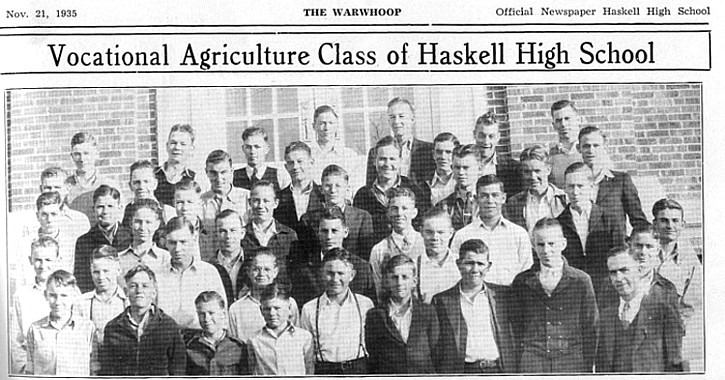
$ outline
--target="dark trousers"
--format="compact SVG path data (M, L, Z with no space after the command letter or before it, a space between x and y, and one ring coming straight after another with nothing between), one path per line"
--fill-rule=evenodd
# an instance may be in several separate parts
M343 362L325 362L317 361L315 365L315 375L340 375L363 374L368 374L367 362L367 358L365 357Z
M490 361L481 361L473 363L464 363L464 372L468 374L494 373L502 373L502 369L500 359Z

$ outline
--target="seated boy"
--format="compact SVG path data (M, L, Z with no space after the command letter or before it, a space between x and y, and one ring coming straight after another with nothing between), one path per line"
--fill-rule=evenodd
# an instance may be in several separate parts
M243 188L251 191L254 184L259 181L266 181L272 183L277 191L287 187L292 182L286 171L270 166L266 163L266 157L270 149L267 133L262 128L256 127L251 127L244 130L242 134L242 138L243 142L242 149L246 159L247 165L240 169L235 170L233 177L233 186Z
M290 299L286 292L275 285L265 288L261 295L261 304L260 308L265 321L265 326L253 334L248 341L249 366L253 375L258 376L264 375L281 376L298 376L314 374L314 346L311 333L301 328L295 327L289 319L292 313Z
M199 294L194 302L202 331L191 338L186 344L186 376L221 376L244 375L249 375L246 346L243 342L231 336L225 328L227 318L226 305L222 296L213 291L206 291Z

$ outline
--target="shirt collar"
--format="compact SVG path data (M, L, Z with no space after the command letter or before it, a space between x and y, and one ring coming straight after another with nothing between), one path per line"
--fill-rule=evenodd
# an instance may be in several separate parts
M602 167L602 168L599 173L598 173L594 179L594 184L598 184L605 180L605 179L609 179L614 178L614 176L610 169L607 167Z
M485 160L484 158L483 165L484 166L492 165L497 166L498 164L498 156L496 151L494 149L494 153L490 160Z
M441 265L440 265L426 254L421 255L421 260L430 264L442 267L451 262L455 262L455 258L453 257L456 255L452 255L451 252L450 247L447 251L443 260L443 264Z
M59 331L64 329L67 328L74 328L76 323L76 316L75 314L71 312L71 315L68 321L63 325L62 326L55 322L51 320L49 316L47 317L43 326L44 327L48 328L52 328Z
M555 151L558 153L568 155L574 154L579 151L576 148L576 143L572 144L571 148L567 149L561 142L557 142L555 145Z
M495 230L496 228L500 226L504 228L506 228L510 222L507 220L502 216L500 216L499 221L492 227L487 227L481 219L480 216L476 218L478 225L482 228L486 230L491 231Z
M304 194L308 194L312 191L313 187L313 181L310 180L307 186L301 189L297 189L292 182L290 185L290 189L293 193Z
M373 184L373 185L377 191L384 194L386 192L380 186L378 182L378 179L376 178ZM398 175L394 183L390 188L396 188L400 186L401 181L401 177L402 176Z
M338 303L332 300L330 300L325 290L325 292L320 296L320 304L324 307L331 305L338 305ZM352 297L350 288L348 287L347 293L346 297L341 306L345 305L346 304L350 301Z
M273 218L271 222L268 227L260 227L257 223L253 222L251 222L252 227L253 231L268 234L275 234L278 232L276 226L275 220Z
M265 325L263 329L266 333L276 339L277 339L286 333L289 333L290 335L294 335L296 330L293 324L289 322L288 322L286 328L281 331L279 335L275 334L276 333Z
M258 178L262 177L266 171L267 167L266 163L264 164L260 164L256 167ZM247 176L251 179L253 175L255 168L252 167L248 165L245 168Z
M470 296L463 292L460 282L458 284L458 288L461 299L466 301L472 304L476 297L481 294L485 294L486 290L485 282L480 291Z
M391 300L388 301L388 313L390 317L403 317L407 314L412 312L412 307L413 299L414 298L410 297L407 303L403 305L398 306ZM405 311L402 310L405 309Z
M240 248L240 250L238 254L234 257L232 257L229 263L231 268L232 268L237 265L240 261L243 261L244 257L244 253L242 248ZM226 262L226 257L222 254L221 250L218 250L217 254L216 259L219 264L224 265L225 260Z
M156 173L162 172L165 176L168 165L168 162L166 162L161 166L160 166L156 169ZM187 177L192 177L190 170L187 166L181 171L181 175Z
M117 285L116 289L112 296L109 299L117 297L118 298L125 301L126 300L126 296L124 292L122 291L121 286ZM97 292L98 291L93 291L92 294L92 298L98 299L100 302L101 300Z
M451 181L454 180L452 172L447 182L444 182L438 174L436 169L433 175L432 179L429 182L430 188L435 187L436 183L440 183L445 186L446 185Z
M159 257L157 253L154 250L159 248L154 244L156 243L152 243L150 247L143 255L139 255L140 252L137 250L132 246L129 247L125 252L133 255L139 258L143 256L148 255L152 256L153 258L157 258Z
M576 216L581 215L590 215L593 207L591 200L590 202L585 202L580 206L581 210L581 212L578 211L572 207L569 208L571 208L571 212Z

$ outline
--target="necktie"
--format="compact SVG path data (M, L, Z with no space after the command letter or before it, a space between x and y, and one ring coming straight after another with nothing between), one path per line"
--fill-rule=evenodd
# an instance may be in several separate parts
M253 168L253 172L251 177L250 180L251 184L254 185L258 181L257 177L258 173L258 169L257 168Z
M621 322L624 329L628 329L631 323L631 319L629 317L630 310L630 306L629 302L626 302L623 307L622 314L620 317Z
M402 252L407 253L410 251L412 245L410 241L407 236L403 238Z

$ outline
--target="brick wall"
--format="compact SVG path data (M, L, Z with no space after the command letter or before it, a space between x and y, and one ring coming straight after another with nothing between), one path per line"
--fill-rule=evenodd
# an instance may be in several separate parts
M70 158L70 141L72 136L79 131L89 132L97 137L100 156L98 165L101 173L111 176L121 184L128 183L128 168L135 160L143 158L158 159L156 112L156 91L147 89L68 89L64 90L20 90L7 92L6 116L7 120L8 188L9 211L32 209L38 193L39 175L45 167L57 165L70 172L75 168ZM130 191L125 187L121 190L125 199L130 199Z

